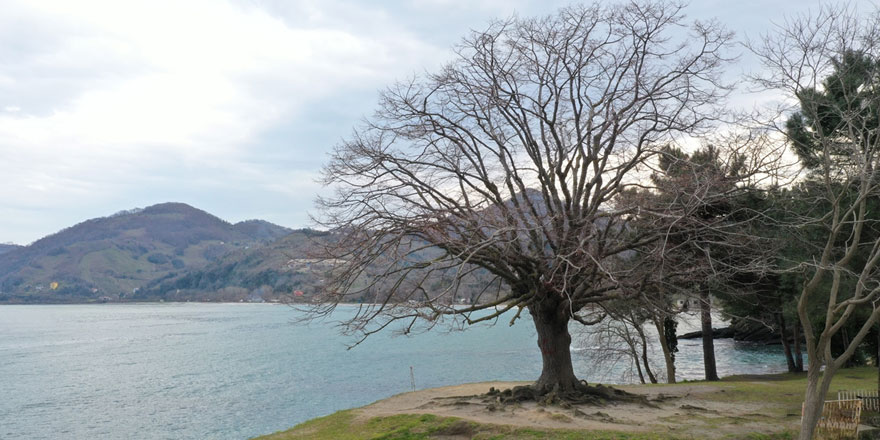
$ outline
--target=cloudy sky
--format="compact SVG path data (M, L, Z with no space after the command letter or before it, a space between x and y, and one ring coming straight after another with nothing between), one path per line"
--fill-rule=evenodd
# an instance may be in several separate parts
M330 148L375 107L377 91L393 81L435 68L451 56L449 48L470 29L482 29L491 18L545 14L570 2L511 0L406 0L394 1L294 0L78 1L0 0L0 241L25 244L86 219L167 201L185 202L231 221L260 218L291 227L309 226L308 212L321 188L315 180ZM741 36L759 34L789 14L817 7L818 3L797 1L692 1L686 12L692 18L718 17ZM737 69L749 70L750 62L745 58Z

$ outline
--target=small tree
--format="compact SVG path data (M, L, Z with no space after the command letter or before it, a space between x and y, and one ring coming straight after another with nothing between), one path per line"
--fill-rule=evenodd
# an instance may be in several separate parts
M872 222L868 207L871 200L880 196L878 112L880 105L880 77L875 60L880 59L880 16L876 13L863 17L848 9L825 8L815 15L798 17L787 22L777 34L769 35L751 47L761 57L768 73L755 79L768 88L785 92L793 101L796 110L780 132L786 133L807 166L813 170L810 177L816 186L811 203L821 210L815 218L805 218L800 227L818 228L824 232L822 247L811 258L798 262L806 277L798 301L798 313L803 327L809 364L800 439L812 438L829 387L835 372L847 363L880 316L880 275L877 270L880 259L880 238L870 232ZM832 340L845 326L856 324L856 334L850 336L840 354L832 353ZM819 326L810 320L809 310L820 304L825 318Z
M627 300L606 302L585 316L595 322L595 325L581 327L575 334L577 338L585 341L590 346L589 359L594 367L599 368L613 367L628 362L629 368L623 370L620 379L631 381L636 375L641 383L657 383L658 379L651 366L650 355L652 342L647 332L646 325L651 319L650 315L653 311L648 310L640 299L629 299ZM671 383L676 382L673 374Z
M646 280L639 293L642 307L656 327L667 364L667 381L674 382L674 360L667 336L669 320L677 311L671 302L673 297L697 298L700 303L706 380L718 380L714 357L713 336L710 314L709 292L737 297L754 287L754 280L768 270L771 251L769 241L756 232L767 207L760 201L765 190L772 189L776 175L782 166L781 149L761 134L749 131L716 137L715 142L689 153L670 146L662 148L651 181L654 186L627 194L632 203L643 207L633 229L662 231L663 238L636 251L637 272Z
M654 146L665 144L677 135L697 132L713 121L717 102L728 92L718 81L730 35L714 23L692 23L689 37L675 36L685 25L680 5L634 2L613 6L596 5L568 7L549 17L496 22L485 31L472 33L457 49L457 59L438 72L398 84L383 92L379 111L338 148L324 171L325 184L336 189L335 196L319 200L321 223L339 235L327 256L340 262L315 313L330 313L337 303L366 298L373 304L363 306L345 325L365 337L400 320L406 333L424 321L429 327L445 316L468 324L495 320L505 312L515 311L511 324L526 309L535 324L544 367L533 388L536 394L571 395L589 391L575 376L571 362L569 324L572 320L588 323L579 313L584 308L626 295L638 281L627 277L626 254L655 241L663 234L647 230L634 234L628 226L638 207L615 205L618 194L637 183L637 169L654 154ZM472 273L491 277L486 289L468 293L473 305L456 307ZM429 289L425 282L440 273L450 281L441 289Z

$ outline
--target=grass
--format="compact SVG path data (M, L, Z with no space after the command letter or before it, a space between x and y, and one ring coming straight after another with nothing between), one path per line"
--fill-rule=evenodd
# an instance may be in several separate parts
M587 434L582 431L570 430L546 430L521 428L499 425L480 424L453 417L441 417L425 414L421 415L403 414L387 417L378 417L359 422L352 410L346 410L305 422L289 430L257 438L261 440L319 440L323 439L346 440L370 439L375 440L423 440L439 438L468 438L486 440L524 439L531 440L545 439L572 440L581 439L604 440L673 440L675 438L658 434L635 434L605 431L592 431Z
M790 425L799 419L806 381L805 374L786 373L769 375L747 375L726 377L720 382L688 382L689 385L717 387L718 391L701 395L701 398L723 402L759 402L767 410L742 417L706 417L693 414L665 419L666 421L681 426L681 430L673 429L671 433L651 433L524 428L501 425L481 424L453 417L442 417L426 414L406 414L362 420L357 417L355 410L346 410L302 423L289 430L261 437L257 440L316 440L323 439L356 440L364 439L385 440L457 439L466 438L489 440L515 439L592 440L671 440L696 438L686 430L697 420L710 426L733 425L746 425L753 421L784 420L779 432L768 434L743 434L736 437L754 440L783 440L796 438L795 431L784 429L784 424ZM870 389L877 386L877 370L871 366L838 371L832 383L828 398L834 400L839 389ZM646 385L652 387L662 387L670 385Z
M721 391L711 394L710 399L721 401L747 401L777 404L781 413L792 414L799 419L806 385L806 373L785 373L764 376L756 375L733 376L722 379L722 383L726 386ZM877 386L877 370L871 366L840 370L833 379L826 400L837 400L837 391L845 389L871 389Z

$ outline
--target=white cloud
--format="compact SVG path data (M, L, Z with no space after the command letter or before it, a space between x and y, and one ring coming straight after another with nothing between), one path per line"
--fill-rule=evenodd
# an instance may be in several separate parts
M310 101L367 83L380 83L388 78L386 72L430 58L434 49L391 33L383 35L357 35L351 29L289 28L284 21L255 8L243 9L218 1L158 2L59 2L27 3L36 6L29 19L38 21L50 15L71 33L62 44L33 57L31 64L65 71L82 69L84 65L96 64L95 77L117 70L123 73L88 86L65 102L54 102L52 114L33 119L7 118L2 122L2 134L31 138L39 131L43 144L53 136L64 138L73 137L85 143L154 143L238 141L281 117L287 111L309 105ZM136 73L122 65L139 65ZM26 104L14 104L29 114Z
M314 2L286 3L283 15L270 6L210 0L176 1L59 1L4 2L0 12L0 55L11 61L0 67L0 173L4 178L0 196L6 206L17 209L53 206L58 209L123 199L138 185L199 186L199 182L213 182L214 186L247 185L253 192L268 191L287 196L315 190L315 185L292 185L292 192L281 189L290 174L315 170L285 170L282 164L263 164L267 169L252 171L243 166L244 158L260 155L260 136L277 126L302 126L301 116L344 100L351 91L375 90L394 79L438 62L446 52L423 42L381 13L351 7L344 22L331 12L345 5ZM315 155L314 146L299 140L291 146L290 155ZM29 242L38 236L2 237ZM39 235L67 225L59 224ZM348 125L338 129L346 134Z

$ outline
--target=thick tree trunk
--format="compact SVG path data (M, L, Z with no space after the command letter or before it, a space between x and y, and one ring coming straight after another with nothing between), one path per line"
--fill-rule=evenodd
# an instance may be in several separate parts
M831 380L835 372L826 367L824 374L820 370L820 365L809 365L807 377L808 381L805 396L801 428L798 439L801 440L812 440L815 434L816 424L821 416L824 405L825 397L830 386Z
M711 308L709 294L703 290L700 294L701 322L703 347L703 352L705 375L705 380L710 381L715 381L719 380L717 373L714 348L714 344L711 314Z
M788 334L784 317L782 313L775 313L776 317L777 325L779 329L780 337L787 363L788 372L798 372L797 366L792 352L791 345L788 338Z
M547 393L555 390L559 392L568 392L580 389L580 383L574 374L571 358L570 348L571 338L568 328L570 319L565 308L550 304L528 306L537 331L538 343L542 356L543 365L541 375L534 385L535 390L540 394Z

